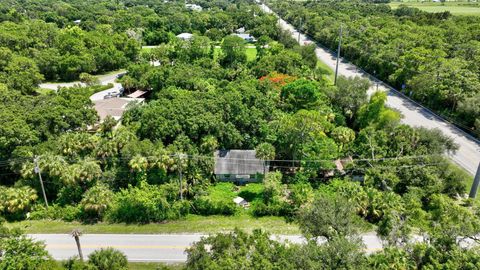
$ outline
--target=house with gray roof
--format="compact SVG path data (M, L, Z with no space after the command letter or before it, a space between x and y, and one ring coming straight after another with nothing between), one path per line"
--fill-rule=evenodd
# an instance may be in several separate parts
M237 36L241 38L245 41L251 43L256 42L256 39L254 37L247 33L233 33L235 34L231 34Z
M214 173L218 181L225 181L238 183L242 184L252 182L258 182L262 181L264 173L268 172L268 169L265 165L264 161L256 158L256 150L220 150L215 152L215 162Z

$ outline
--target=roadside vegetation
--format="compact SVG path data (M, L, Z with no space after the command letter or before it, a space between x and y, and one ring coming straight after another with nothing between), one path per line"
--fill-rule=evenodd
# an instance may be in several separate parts
M340 25L343 25L344 35L342 47L343 56L368 72L387 82L407 95L454 122L463 129L478 137L480 136L480 111L478 110L480 102L480 71L479 67L480 45L479 41L480 17L468 16L453 16L449 11L429 13L415 7L432 5L455 6L467 5L467 3L406 3L393 9L387 4L372 4L367 1L269 1L277 12L285 19L320 43L333 50L337 48ZM472 8L477 5L472 2Z
M0 217L9 223L8 228L26 227L27 232L66 232L72 228L81 228L88 232L223 232L204 239L188 250L187 269L387 269L394 265L399 269L428 269L469 265L464 269L479 267L480 255L476 249L467 249L460 245L462 239L475 240L480 231L479 203L466 198L466 186L471 177L449 161L445 154L456 150L457 146L439 131L402 125L400 113L385 106L386 93L367 94L369 80L340 77L335 87L328 78L332 74L318 63L314 46L299 46L290 35L276 27L276 17L263 13L253 1L241 0L195 1L205 9L198 12L185 9L182 1L88 1L73 1L69 6L82 14L79 31L99 31L110 16L119 20L110 25L120 37L135 27L145 28L137 43L159 46L141 52L136 59L126 62L127 73L119 79L126 91L149 91L145 104L129 107L120 122L108 117L95 131L88 128L98 119L89 98L100 86L66 88L43 96L20 90L8 82L0 85L0 97L6 106L0 108ZM267 172L260 183L242 185L220 182L214 174L214 151L223 149L255 149ZM2 228L0 243L0 270L25 260L25 269L55 269L43 245L26 238L20 231ZM125 269L127 263L120 251L104 250L84 262L75 257L61 266L67 269ZM374 228L383 241L385 249L367 256L359 239L360 232ZM311 240L307 245L289 245L269 240L269 233L299 233ZM29 12L18 15L26 22L47 16L35 7L39 2L32 0L23 5ZM253 45L230 33L243 26L258 40ZM10 14L18 8L15 0L4 5L3 25L11 23ZM382 16L384 6L360 4L360 13L373 11ZM47 1L48 17L62 16L55 1ZM305 12L304 4L284 3L279 8L291 7ZM190 40L177 39L175 35L184 32L194 32ZM238 196L248 201L248 207L239 206L232 200ZM420 244L412 241L413 235L426 236ZM54 21L60 32L72 28ZM345 13L352 12L350 4L340 3ZM421 19L437 21L436 15L422 15ZM119 265L115 268L106 267L112 260ZM45 202L39 176L45 187ZM384 20L393 20L394 14Z

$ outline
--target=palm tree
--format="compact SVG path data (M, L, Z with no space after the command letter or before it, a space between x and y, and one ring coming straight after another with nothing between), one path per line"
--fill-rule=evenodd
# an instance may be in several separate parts
M82 252L79 238L82 234L78 229L74 229L71 233L72 237L74 237L77 247L79 255L81 261L83 261L83 254Z
M148 168L148 159L142 156L137 154L129 161L129 165L132 171L137 172L145 172Z
M275 150L274 146L268 143L260 143L256 148L256 154L255 152L256 157L264 161L264 176L266 173L266 168L268 165L269 160L271 160L275 158Z

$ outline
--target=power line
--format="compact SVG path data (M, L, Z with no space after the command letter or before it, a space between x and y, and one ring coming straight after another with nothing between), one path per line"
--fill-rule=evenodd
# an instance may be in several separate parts
M316 163L335 162L338 160L342 161L342 159L265 159L265 160L254 158L225 158L213 156L183 154L182 157L191 160L210 160L214 161L218 159L224 161L228 160L241 161L245 164L251 163L256 164L259 160L269 162L301 163ZM444 155L434 154L436 155L426 155L406 156L396 157L374 158L354 158L344 160L350 163L361 162L370 162L393 161L397 161L428 158L440 158ZM90 157L94 161L117 160L129 161L136 157L137 155L133 156L109 157L92 157L88 156L82 159L78 159L57 155L54 156L59 157L62 161L76 163L79 161L88 161ZM165 154L167 155L149 156L144 156L138 155L139 156L146 159L147 161L152 160L158 160L165 157L174 158L178 158L178 154ZM1 161L0 167L8 167L13 160L22 161L28 161L31 159L25 158L19 158L17 159L13 159ZM43 156L38 156L39 160Z

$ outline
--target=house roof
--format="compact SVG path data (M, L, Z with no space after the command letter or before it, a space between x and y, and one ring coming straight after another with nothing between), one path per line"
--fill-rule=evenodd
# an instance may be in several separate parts
M246 175L250 175L254 174L259 173L263 174L264 170L264 162L256 157L256 150L220 150L215 152L215 165L214 174L227 174Z
M136 91L128 95L127 96L131 98L138 98L145 94L146 92L147 91L136 90Z
M186 4L185 7L189 9L194 10L201 11L202 9L203 8L199 5L195 4Z
M178 35L177 34L177 38L184 39L188 39L192 38L193 34L189 33L182 33Z
M242 28L238 28L236 31L236 33L241 34L245 33L245 31L246 31L244 27L240 27Z
M243 198L238 196L232 200L234 201L234 202L239 205L242 204L244 204L249 203Z
M254 37L249 34L243 33L236 33L232 35L235 35L243 39L254 39Z
M131 102L143 102L144 99L140 98L111 98L107 99L94 101L94 107L100 117L100 122L102 122L107 116L111 116L117 120L121 118L124 112L127 108L127 105Z

